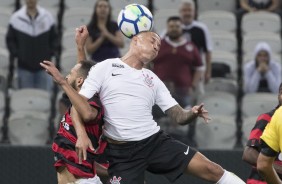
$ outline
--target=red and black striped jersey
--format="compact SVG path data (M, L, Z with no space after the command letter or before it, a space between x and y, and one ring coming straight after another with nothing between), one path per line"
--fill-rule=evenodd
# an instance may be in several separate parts
M100 157L104 150L106 146L106 142L101 139L102 132L103 120L104 111L100 101L98 95L94 95L91 99L88 100L89 104L98 111L97 116L94 120L85 124L85 127L87 134L91 141L95 149L95 153L89 149L87 151L87 160L83 161L82 164L79 164L78 157L76 153L75 146L77 140L77 136L75 131L70 113L71 107L70 107L61 120L59 129L55 138L53 142L52 148L55 154L55 167L66 166L69 171L73 174L80 177L85 177L89 178L94 177L96 173L94 165L94 160L100 163L104 163L107 161L101 161Z
M259 151L261 150L260 143L260 138L266 126L270 121L276 109L271 110L273 111L259 115L256 121L256 123L251 131L249 138L246 145L255 149ZM248 177L247 184L254 184L259 182L259 183L263 184L267 184L263 178L264 177L260 176L258 172L256 167L252 167L252 170L250 176ZM275 162L282 164L282 163L277 157Z

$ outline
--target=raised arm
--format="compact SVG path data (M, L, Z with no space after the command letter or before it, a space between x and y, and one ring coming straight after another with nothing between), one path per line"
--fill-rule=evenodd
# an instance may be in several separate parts
M79 62L85 60L86 60L85 48L86 40L88 39L89 35L89 33L86 26L85 25L83 26L78 27L80 28L76 28L75 32L76 32L75 36L77 52L77 62Z
M48 61L43 61L43 62L39 64L45 69L47 73L51 75L56 83L61 86L69 98L74 108L77 110L81 117L84 123L87 123L92 120L96 118L98 112L95 108L91 107L87 101L88 99L78 94L78 93L65 79L52 62Z
M198 116L203 118L205 122L207 122L211 119L208 116L208 111L203 108L203 104L200 104L202 105L192 107L192 109L188 110L183 109L180 105L176 105L170 108L166 111L165 112L173 121L181 125L185 125L190 123L194 121Z

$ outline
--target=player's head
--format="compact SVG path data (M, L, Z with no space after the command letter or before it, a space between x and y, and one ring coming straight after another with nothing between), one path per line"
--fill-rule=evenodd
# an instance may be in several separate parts
M161 42L160 36L156 33L151 31L143 31L145 32L141 32L133 37L131 43L130 47L130 51L132 51L137 58L145 64L146 64L153 60L158 54L160 48Z
M175 40L179 39L182 35L183 31L182 33L182 25L181 27L182 23L180 17L176 16L172 16L167 19L167 35L171 40Z
M88 74L89 71L94 64L94 62L92 61L81 61L73 67L70 72L66 77L67 82L75 89L78 91L81 87Z
M179 9L180 16L182 20L183 23L185 24L189 24L194 20L195 16L195 4L193 0L183 0Z
M37 4L37 0L25 0L25 1L27 8L31 9L35 8Z

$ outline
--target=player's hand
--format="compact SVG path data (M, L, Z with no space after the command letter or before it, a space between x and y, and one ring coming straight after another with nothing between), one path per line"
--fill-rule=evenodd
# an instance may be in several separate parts
M208 115L208 112L205 108L204 110L204 105L202 102L202 104L195 106L191 107L193 108L191 109L194 114L204 119L204 120L207 124L209 120L211 120Z
M53 62L44 60L44 61L39 64L45 69L45 70L48 74L52 76L54 81L60 85L62 85L65 81L65 79L56 67Z
M89 35L89 33L86 26L84 24L83 26L79 26L81 27L75 29L75 39L77 46L84 47L84 46Z
M93 152L94 150L94 148L88 136L86 135L81 135L83 136L78 136L78 137L75 147L79 162L79 164L82 164L82 160L86 160L87 158L87 149L90 148Z

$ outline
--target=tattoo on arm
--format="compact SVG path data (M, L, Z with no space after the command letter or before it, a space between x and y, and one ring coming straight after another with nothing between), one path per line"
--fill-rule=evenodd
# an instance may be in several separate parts
M172 107L165 112L171 119L181 125L185 125L190 123L197 118L197 115L192 112L191 110L187 110L183 109L180 105L176 105Z

